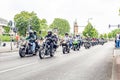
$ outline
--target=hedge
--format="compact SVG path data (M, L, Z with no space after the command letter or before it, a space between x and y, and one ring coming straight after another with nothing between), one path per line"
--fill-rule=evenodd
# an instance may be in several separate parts
M4 42L10 42L11 40L10 36L6 36L0 35L0 40L2 40Z

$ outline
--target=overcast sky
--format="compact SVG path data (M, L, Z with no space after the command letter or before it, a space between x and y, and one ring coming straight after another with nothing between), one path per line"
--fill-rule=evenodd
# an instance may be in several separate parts
M53 18L63 18L68 20L70 24L71 28L71 33L73 30L73 24L75 20L76 19L77 19L78 25L81 26L85 26L87 23L88 18L92 18L93 19L89 20L92 24L99 32L100 33L105 33L110 32L108 31L115 29L113 28L108 29L108 24L120 24L120 16L118 16L119 12L120 4L120 0L0 0L0 17L5 18L3 19L11 20L13 19L15 14L19 13L24 10L29 12L34 11L40 19L45 18L47 20L48 24L53 23L51 22L55 19ZM79 32L80 32L85 28L80 27L79 28Z

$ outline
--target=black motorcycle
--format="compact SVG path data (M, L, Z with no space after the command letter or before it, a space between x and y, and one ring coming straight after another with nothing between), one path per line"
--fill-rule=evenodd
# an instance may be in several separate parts
M89 41L85 41L84 44L85 49L89 49L91 47L91 43Z
M70 53L70 49L68 43L65 41L63 41L62 44L62 48L63 54L68 53Z
M51 40L50 38L49 38L44 41L46 42L43 42L43 45L39 52L39 55L40 59L44 59L46 55L47 56L53 57L55 52L54 48L51 48L51 43L52 45Z
M19 53L20 57L25 57L25 55L36 55L39 50L39 47L35 47L35 51L32 51L32 48L33 44L31 42L27 41L23 41L19 49Z

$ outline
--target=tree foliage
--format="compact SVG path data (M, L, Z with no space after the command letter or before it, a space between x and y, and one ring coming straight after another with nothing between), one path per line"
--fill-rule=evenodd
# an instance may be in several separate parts
M120 33L120 29L116 29L111 32L113 38L115 38L117 33Z
M106 39L108 37L106 33L102 36Z
M47 31L49 28L47 24L47 23L46 19L39 20L40 22L40 26L41 36L45 36L47 33Z
M5 33L9 33L10 31L10 27L6 26L3 27L5 31Z
M110 33L112 32L108 33L108 37L109 39L112 38L112 33Z
M32 12L30 13L26 11L24 11L20 12L20 13L15 15L14 18L15 24L16 22L16 26L18 29L18 33L19 31L20 35L25 35L27 30L27 28L30 24L32 28L32 29L38 31L39 31L40 27L40 24L39 19L36 14L37 13Z
M103 34L100 34L99 38L103 38Z
M91 23L88 23L83 32L83 35L86 37L97 38L98 36L98 31L94 28L93 27Z
M59 32L60 35L64 35L65 32L70 32L70 25L68 21L64 19L59 18L55 18L53 22L50 26L51 29L57 28Z

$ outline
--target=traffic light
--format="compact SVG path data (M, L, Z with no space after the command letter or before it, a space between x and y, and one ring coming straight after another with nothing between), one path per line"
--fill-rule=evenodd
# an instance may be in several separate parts
M14 27L13 30L13 32L17 33L18 29L19 28Z
M110 23L109 25L109 29L111 27Z
M13 22L10 20L8 23L8 24L11 28L13 24L12 25Z
M118 28L120 28L120 24L118 24Z

